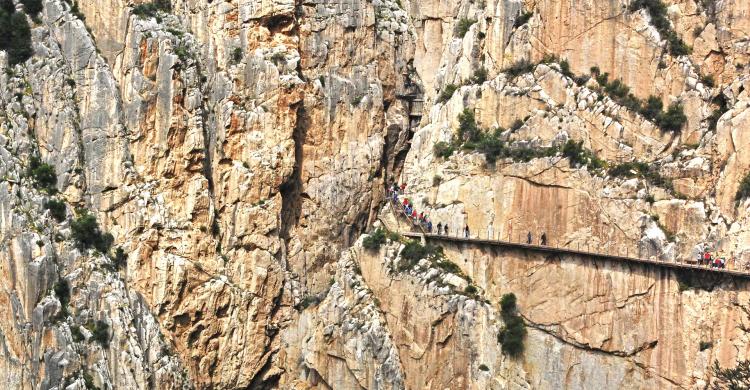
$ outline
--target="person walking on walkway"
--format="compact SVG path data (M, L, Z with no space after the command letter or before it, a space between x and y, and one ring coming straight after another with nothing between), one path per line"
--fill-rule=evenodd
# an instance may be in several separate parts
M442 234L442 223L439 222L437 225L437 234L440 235Z
M447 222L444 226L444 233L445 235L449 235L448 223L447 225Z
M547 239L545 231L544 233L543 231L540 237L540 243L542 246L546 246L547 244Z
M432 233L432 227L433 229L432 222L428 220L427 220L426 224L428 233Z
M465 238L469 238L470 234L470 233L468 225L466 225L464 231L464 236Z
M527 235L527 244L532 244L532 233L529 231Z

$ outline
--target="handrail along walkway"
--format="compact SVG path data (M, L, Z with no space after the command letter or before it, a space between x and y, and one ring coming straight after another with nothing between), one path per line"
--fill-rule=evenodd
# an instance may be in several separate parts
M567 248L522 243L507 241L458 237L454 236L425 233L420 233L406 232L401 235L411 238L423 238L427 240L431 239L478 245L483 245L525 249L540 252L559 254L577 255L610 260L643 264L647 264L676 269L683 269L724 274L750 279L750 272L717 268L705 267L683 263L669 262L647 259L585 251Z

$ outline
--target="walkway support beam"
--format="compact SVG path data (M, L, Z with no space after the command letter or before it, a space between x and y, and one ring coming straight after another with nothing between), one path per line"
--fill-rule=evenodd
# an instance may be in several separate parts
M648 259L628 257L626 256L596 253L580 250L514 242L506 241L490 240L458 237L454 236L420 233L401 233L406 237L420 239L423 245L430 240L472 245L501 247L525 250L542 253L548 253L562 255L572 255L589 257L590 258L644 264L653 265L666 268L698 271L702 272L722 274L750 279L750 272L717 268L709 268L685 263L667 262Z

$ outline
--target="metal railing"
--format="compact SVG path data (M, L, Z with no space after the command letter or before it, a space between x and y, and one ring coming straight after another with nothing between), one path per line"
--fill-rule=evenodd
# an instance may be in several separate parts
M404 205L400 202L398 198L394 199L389 192L389 197L388 201L391 205L391 209L395 214L396 218L400 217L398 216L404 217L409 221L411 226L416 226L422 234L429 234L425 226L422 225L422 222L414 219L412 215L406 213Z
M431 239L436 240L447 241L480 245L499 246L531 250L548 253L577 255L610 260L656 265L664 267L697 271L727 274L746 278L750 278L750 272L743 270L713 267L697 265L681 262L674 262L630 256L592 251L587 248L585 250L547 245L533 244L526 242L517 242L494 239L490 239L468 238L457 236L407 232L402 234L407 237Z

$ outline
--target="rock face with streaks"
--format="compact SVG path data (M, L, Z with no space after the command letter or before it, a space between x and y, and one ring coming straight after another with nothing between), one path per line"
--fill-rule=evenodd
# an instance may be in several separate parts
M444 245L444 260L405 261L393 236L381 250L364 250L361 235L384 223L393 230L409 229L383 206L386 184L406 182L408 198L435 223L449 224L452 235L468 225L474 237L517 240L546 231L551 244L680 262L695 259L697 245L707 244L731 258L730 267L750 265L748 199L735 196L750 169L748 148L750 8L743 1L661 1L663 17L631 6L631 1L412 0L334 1L76 1L45 0L40 14L30 17L33 57L17 65L0 50L0 275L0 371L12 389L183 388L413 389L420 388L693 388L711 381L711 361L729 366L746 357L747 285L728 279L706 280L649 266L629 267L592 260ZM522 357L504 355L496 336L505 327L496 301L510 291L519 297L519 312L529 327ZM481 145L458 145L459 116L471 114L480 130L501 142L503 150L525 150L487 159ZM661 118L641 109L650 95L665 108L678 103L686 116L678 131L666 130ZM90 214L101 229L95 244L82 244L81 225ZM55 170L55 185L45 189L34 170L38 160ZM581 163L565 146L578 141L591 158ZM436 154L437 142L455 143L454 153ZM612 170L626 162L649 170ZM684 54L675 51L677 37L685 43Z

